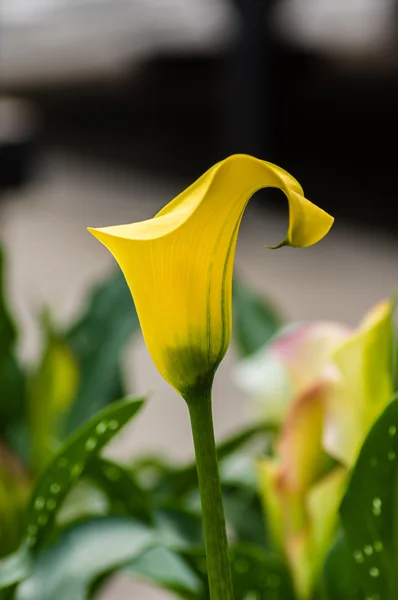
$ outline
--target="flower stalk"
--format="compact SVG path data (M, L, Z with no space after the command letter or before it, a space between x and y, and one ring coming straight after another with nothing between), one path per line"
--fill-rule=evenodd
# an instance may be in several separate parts
M233 600L233 591L228 549L225 520L217 458L213 423L211 399L211 388L203 392L186 398L190 416L197 467L202 509L202 517L205 541L207 566L210 594L211 600Z

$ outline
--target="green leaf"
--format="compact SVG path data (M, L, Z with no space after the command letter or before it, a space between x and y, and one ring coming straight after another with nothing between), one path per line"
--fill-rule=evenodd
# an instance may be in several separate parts
M95 579L122 566L144 551L154 543L154 533L149 527L130 518L110 517L85 522L65 531L59 538L56 543L40 554L29 577L18 586L15 596L15 600L87 600L91 584Z
M97 455L112 438L136 415L143 405L143 399L128 399L116 403L97 414L92 420L69 437L57 452L36 486L28 511L28 535L26 541L31 550L38 551L48 540L51 536L56 516L61 505L71 488L79 478L92 458Z
M363 600L364 595L358 584L355 571L355 562L352 553L349 548L347 542L344 532L341 531L328 554L325 564L324 573L324 589L327 600Z
M169 461L162 456L154 455L145 455L133 461L130 468L134 476L142 487L152 492L165 481L170 473L174 472L175 469Z
M19 421L24 410L25 394L25 389L24 376L16 358L15 351L15 344L17 335L15 325L7 308L4 296L4 254L0 247L0 432L4 435L8 436L8 430L11 424Z
M131 561L122 571L123 574L131 574L148 581L164 589L167 589L178 593L179 597L190 599L202 595L204 586L202 581L195 572L183 558L176 553L164 547L156 547L148 550Z
M49 320L45 318L44 327L47 336L45 348L41 362L36 371L31 377L28 387L29 427L31 443L31 451L30 460L33 468L37 473L42 470L57 448L61 440L62 430L62 419L75 397L77 390L79 374L77 364L74 357L64 339L52 329Z
M354 559L358 580L366 596L370 598L394 599L398 597L398 400L394 399L372 428L362 448L346 493L341 506L341 517L349 549Z
M265 522L261 503L258 497L253 497L239 490L230 491L225 491L223 495L226 519L229 526L233 531L236 540L252 543L262 547L267 546L267 538Z
M245 452L240 452L224 457L222 461L220 461L220 476L223 487L238 488L252 495L256 493L258 488L258 479L256 467L256 461L252 454Z
M16 340L16 328L12 320L6 305L4 295L4 268L5 260L3 251L0 246L0 341L1 339L0 353L7 351L11 348Z
M223 491L224 508L228 525L232 531L236 540L242 542L249 542L264 548L267 544L267 534L263 508L258 492L258 479L255 460L252 454L240 452L227 457L220 463L220 474Z
M15 585L13 586L9 586L8 588L0 589L0 600L14 600L14 597Z
M39 554L30 576L19 585L14 600L87 600L93 583L101 577L127 565L130 574L136 573L159 584L163 582L166 587L186 593L200 590L200 582L185 563L175 552L191 550L193 540L197 539L201 524L200 520L180 511L170 509L159 511L156 516L155 528L128 517L109 517L82 522L64 531L54 544ZM157 557L162 559L158 573L153 572L156 566L152 559ZM151 547L159 550L154 554L146 554ZM143 555L142 560L133 560ZM163 545L167 547L168 551L163 549Z
M202 522L200 516L190 511L170 506L155 510L154 525L158 535L158 540L162 545L179 552L190 552L203 547L204 543L203 538Z
M19 550L0 561L0 590L10 587L26 578L30 574L32 567L32 558L30 553L26 546L22 545Z
M394 391L398 393L398 329L394 327L393 332L393 381ZM396 306L394 303L394 307Z
M196 464L194 461L186 465L177 469L172 468L163 471L163 477L158 483L156 493L166 496L172 496L181 497L198 486ZM264 436L268 429L264 424L251 426L231 436L217 446L217 452L218 460L221 461L234 453L252 440L257 437Z
M72 488L63 502L57 514L56 521L57 526L61 529L65 529L81 521L93 518L108 516L112 513L109 500L105 492L101 489L93 482L83 476Z
M30 488L30 479L27 472L21 462L5 444L0 441L0 558L15 551L18 547L24 534L24 521L26 506L28 500Z
M0 432L7 436L8 441L12 441L9 436L9 430L12 425L19 422L24 411L25 401L25 376L20 366L14 353L14 348L10 348L7 353L4 347L0 351ZM0 346L4 343L0 336Z
M280 314L277 310L269 301L262 298L249 289L235 277L233 288L233 334L239 352L241 356L246 356L252 354L267 343L275 334L282 325L282 319Z
M222 442L217 445L217 456L219 461L222 461L223 459L228 457L256 438L261 436L264 437L269 431L274 429L262 424L257 424L255 425L251 425L245 429L233 434Z
M68 417L67 428L68 433L73 431L98 411L119 398L124 394L120 369L120 360L123 349L133 333L139 330L139 324L132 297L122 274L119 270L96 289L91 296L87 310L83 316L71 328L67 334L68 342L79 364L81 375L80 385L75 403L72 408Z
M231 566L234 588L234 596L235 600L294 600L294 595L291 581L285 565L280 558L253 545L245 544L240 544L231 549Z
M98 457L94 457L91 461L86 470L86 475L105 491L111 503L111 509L112 514L122 514L134 516L147 522L151 522L152 518L151 505L151 501L150 497L137 482L131 473L125 468L115 462Z

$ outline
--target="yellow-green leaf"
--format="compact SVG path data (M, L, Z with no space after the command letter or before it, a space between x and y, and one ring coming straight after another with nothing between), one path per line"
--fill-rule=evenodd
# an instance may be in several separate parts
M29 414L29 420L31 440L31 463L35 471L41 471L58 447L62 436L62 419L75 398L79 380L78 366L65 340L47 327L47 336L46 345L41 363L31 378L28 390Z

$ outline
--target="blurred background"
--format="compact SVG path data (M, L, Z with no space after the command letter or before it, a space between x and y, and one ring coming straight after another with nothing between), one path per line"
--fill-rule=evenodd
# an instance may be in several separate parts
M244 217L237 253L237 271L245 281L279 305L289 319L329 319L355 324L374 303L397 289L398 259L395 144L398 131L398 3L394 0L3 0L0 7L0 242L7 251L7 283L13 311L23 328L18 350L25 361L34 361L41 343L36 316L43 305L51 307L60 323L68 323L80 309L87 291L115 268L110 254L85 232L86 226L110 225L148 218L211 165L231 153L246 152L281 165L300 181L308 197L337 217L332 233L318 246L300 252L284 248L273 254L262 247L285 237L287 207L282 194L274 190L256 194ZM186 407L159 377L141 340L132 344L125 361L125 374L132 392L154 391L138 427L124 435L112 451L118 456L157 449L174 458L185 458L192 453ZM234 356L233 348L217 375L215 409L217 433L222 436L250 418L250 411L230 380ZM118 578L103 592L102 599L129 597L132 592L151 600L169 596Z

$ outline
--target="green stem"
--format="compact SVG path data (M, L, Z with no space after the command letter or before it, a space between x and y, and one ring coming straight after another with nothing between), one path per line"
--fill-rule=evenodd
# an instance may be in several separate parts
M187 401L190 415L201 499L203 526L204 530L208 575L211 600L233 600L233 592L227 541L225 520L218 467L212 414L211 391L194 397L190 397Z

